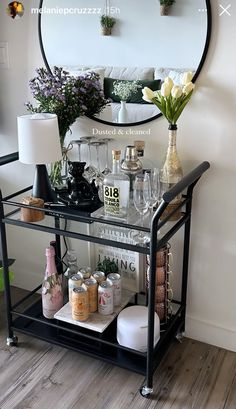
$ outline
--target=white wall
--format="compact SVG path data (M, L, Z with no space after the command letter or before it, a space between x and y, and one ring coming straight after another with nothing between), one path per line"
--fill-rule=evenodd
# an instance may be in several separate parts
M201 57L205 41L206 13L197 10L204 8L204 0L178 0L173 6L169 16L160 16L159 7L159 1L155 0L146 1L142 0L116 0L110 2L111 14L117 21L112 32L112 36L100 36L100 14L54 14L46 13L42 15L42 30L46 53L50 65L118 65L132 66L185 67L196 68ZM85 0L69 0L65 2L61 0L44 0L44 7L49 9L53 7L62 7L82 9L96 7L97 11L104 8L104 0L89 1ZM117 56L119 60L119 64L117 64Z
M235 267L236 255L236 224L235 153L236 149L235 126L235 115L236 103L233 82L236 57L232 50L232 39L236 34L236 5L231 6L231 17L225 14L219 17L220 10L217 2L213 1L213 32L211 44L206 63L198 80L195 94L179 120L178 127L178 148L185 172L204 160L210 160L211 168L204 176L195 190L190 255L190 268L188 292L187 331L188 336L236 351L236 323L235 319L236 303L235 291L236 285ZM44 238L40 241L35 240L33 246L35 253L30 250L32 235L27 231L23 232L10 228L9 244L11 257L18 257L14 267L16 271L16 284L28 287L33 283L36 273L41 274L44 262L37 249L43 251L45 244ZM16 146L16 134L12 131L11 122L6 120L8 114L14 120L13 116L22 112L20 101L24 101L27 91L23 86L21 90L9 91L5 86L5 92L0 94L1 104L10 107L4 112L5 124L4 145L9 145L9 151ZM146 125L150 130L150 136L146 137L147 155L159 165L166 149L167 139L167 123L163 118ZM15 186L27 184L31 176L24 165L12 164L0 170L0 182L5 193ZM26 59L19 54L11 54L15 65L14 79L19 71L20 83L25 85L28 79ZM80 124L73 127L73 138L86 133L94 127L98 127L98 123L81 119ZM35 60L28 63L29 71L39 64L37 36L33 29L33 17L31 23L31 49L35 55ZM11 23L6 21L0 12L1 26L6 32L1 41L9 41L11 46L15 38L7 25ZM118 127L116 137L117 144L123 147L134 139L136 135L130 136L125 135L126 128L122 128L124 135L118 135ZM25 39L25 26L19 27L15 21L14 26L19 28L15 35L19 39ZM2 82L6 81L11 72L1 72Z

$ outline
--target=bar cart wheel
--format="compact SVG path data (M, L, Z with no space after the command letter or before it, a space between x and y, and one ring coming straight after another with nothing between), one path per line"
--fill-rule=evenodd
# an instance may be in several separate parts
M180 343L182 343L185 335L185 332L183 331L179 331L181 332L177 332L175 336L175 339Z
M18 344L18 337L16 336L11 336L13 337L8 337L6 341L7 346L11 347L19 345Z
M144 386L140 388L139 391L141 395L142 396L146 398L149 398L151 393L153 392L153 388L149 388L146 386Z

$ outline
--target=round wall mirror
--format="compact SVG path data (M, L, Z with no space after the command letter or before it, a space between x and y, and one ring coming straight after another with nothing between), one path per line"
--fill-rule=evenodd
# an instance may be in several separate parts
M87 0L40 0L39 27L39 36L41 49L45 64L49 70L54 66L60 66L73 75L81 75L92 70L98 73L105 96L110 101L100 115L92 119L109 125L126 126L139 125L157 118L162 115L155 105L143 102L141 89L146 86L154 90L160 89L161 83L166 76L171 76L176 83L181 82L181 76L184 71L193 71L195 81L204 63L209 45L211 29L211 13L210 0L177 0L169 9L169 15L162 15L159 0L130 0L126 2L122 0L97 0L95 5ZM126 116L121 118L119 114L121 107L120 97L115 93L115 85L125 82L133 88L134 81L138 81L139 89L130 94L126 102ZM110 34L105 33L101 26L101 18L104 14L115 19L115 23Z

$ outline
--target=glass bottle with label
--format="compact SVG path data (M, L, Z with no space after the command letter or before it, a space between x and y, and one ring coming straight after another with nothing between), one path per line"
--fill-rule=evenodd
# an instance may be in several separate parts
M120 160L121 150L112 150L113 166L112 173L105 176L103 185L104 199L104 209L105 215L112 217L126 218L128 213L130 194L129 196L130 186L130 181L129 176L124 173L120 171Z
M161 191L161 196L170 189L183 178L183 171L182 167L177 151L176 143L177 129L177 124L170 124L168 130L169 128L169 142L165 160L160 173ZM176 208L180 204L181 200L181 194L176 196L174 200L170 203L163 214L163 218L164 217ZM179 211L174 214L169 220L178 220L181 215L181 208Z
M145 141L140 140L136 140L135 142L134 140L134 145L137 151L138 159L141 161L143 170L146 171L146 170L149 171L155 167L156 167L152 161L145 156Z
M46 248L46 255L47 261L44 280L42 286L42 306L44 318L45 317L49 319L53 319L55 314L58 310L62 308L63 304L63 295L61 278L58 274L56 267L55 260L55 249L51 246Z
M76 250L70 249L67 253L67 264L68 266L65 272L64 273L63 286L63 290L64 294L67 293L68 286L68 282L70 278L74 275L78 273L79 268L77 262L77 257L75 251Z

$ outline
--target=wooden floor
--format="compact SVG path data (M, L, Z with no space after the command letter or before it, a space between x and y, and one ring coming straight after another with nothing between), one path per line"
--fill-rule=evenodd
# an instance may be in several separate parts
M0 409L150 409L236 409L236 354L225 350L188 339L181 344L176 342L170 348L165 358L157 370L154 377L154 392L151 399L142 398L139 392L139 388L144 380L143 376L110 365L65 349L48 344L19 334L19 346L10 348L5 345L6 335L3 326L3 305L2 296L0 295Z

